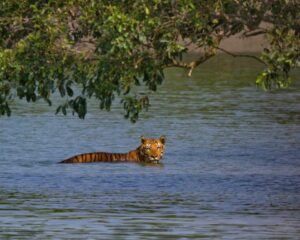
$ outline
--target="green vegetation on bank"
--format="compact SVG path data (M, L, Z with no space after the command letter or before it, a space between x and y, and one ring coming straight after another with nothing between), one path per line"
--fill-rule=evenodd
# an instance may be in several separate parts
M289 74L291 69L299 66L300 46L300 6L299 1L280 0L270 1L215 0L211 1L181 0L174 1L164 0L114 0L2 0L0 4L0 115L11 115L10 104L15 98L24 98L30 103L42 98L51 106L51 95L57 91L62 98L63 103L57 107L57 111L66 114L69 109L83 119L87 111L87 99L93 97L99 100L99 108L109 110L115 97L119 96L124 107L124 116L134 122L138 119L139 112L149 107L149 93L156 90L164 79L164 69L170 67L185 68L190 76L195 68L215 55L217 51L226 51L218 46L223 40L239 33L245 38L257 35L264 35L269 44L257 59L266 67L256 79L256 83L265 89L288 87L291 80ZM200 49L198 57L191 62L183 61L183 55L189 53L192 47ZM80 92L74 91L75 86L80 89Z

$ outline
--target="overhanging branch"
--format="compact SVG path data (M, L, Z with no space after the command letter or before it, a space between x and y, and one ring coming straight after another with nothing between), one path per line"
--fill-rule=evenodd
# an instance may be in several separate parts
M192 72L194 69L195 68L206 61L210 58L215 55L215 51L209 51L199 58L198 59L187 63L188 62L179 61L175 59L174 58L172 63L167 65L167 67L177 67L184 68L188 70L188 76L191 77L192 73Z
M252 31L246 32L242 35L245 37L251 37L255 36L262 35L266 34L266 30L260 30L256 31Z
M267 65L264 61L257 57L252 55L246 54L236 54L228 51L222 48L218 47L217 48L217 49L233 57L243 57L255 59L257 61L265 65L265 66Z

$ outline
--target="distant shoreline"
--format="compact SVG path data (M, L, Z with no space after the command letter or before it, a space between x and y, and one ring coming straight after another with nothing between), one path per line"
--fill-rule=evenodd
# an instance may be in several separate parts
M239 36L235 35L221 42L220 47L228 51L235 52L261 52L264 48L268 46L267 42L263 35L250 37L246 38Z
M240 35L235 35L229 38L222 40L219 47L233 53L242 53L240 52L246 53L244 52L251 53L257 53L261 52L264 48L268 46L268 44L264 36L263 35L250 37L245 38ZM201 49L198 49L194 47L189 48L190 53L196 53L201 52Z

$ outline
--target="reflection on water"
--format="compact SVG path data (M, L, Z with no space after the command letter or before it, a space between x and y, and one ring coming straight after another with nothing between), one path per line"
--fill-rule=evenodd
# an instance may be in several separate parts
M201 238L254 239L299 239L300 233L300 130L300 99L298 77L291 89L266 93L254 87L254 79L261 67L250 60L235 60L222 56L208 62L195 71L192 78L186 78L184 71L171 69L166 72L167 80L153 97L151 111L142 115L140 121L134 126L122 119L122 111L117 105L111 113L97 111L97 103L92 102L87 118L83 121L71 116L54 116L54 108L50 110L43 104L29 105L19 102L15 104L13 118L0 118L0 239L163 239L197 239ZM93 164L55 164L61 160L78 153L94 151L110 151L125 152L138 147L140 136L157 137L163 134L167 136L167 145L165 157L162 165L118 164L103 163Z

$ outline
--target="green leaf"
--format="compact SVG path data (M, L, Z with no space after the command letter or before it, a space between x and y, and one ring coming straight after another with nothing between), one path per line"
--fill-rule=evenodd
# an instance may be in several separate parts
M61 109L63 114L66 115L67 115L66 106L62 106L62 108Z
M57 107L55 115L56 114L57 114L62 110L62 106L61 105Z
M74 93L72 89L68 86L66 86L66 88L68 96L72 97Z

